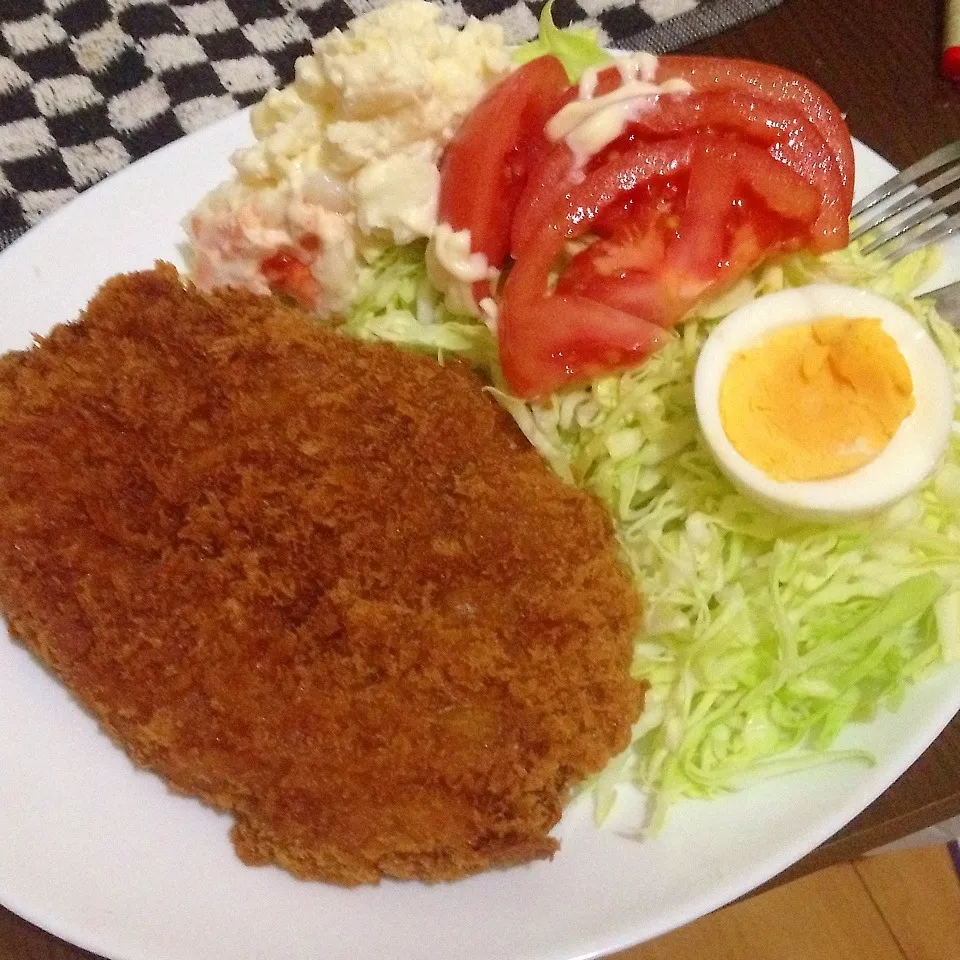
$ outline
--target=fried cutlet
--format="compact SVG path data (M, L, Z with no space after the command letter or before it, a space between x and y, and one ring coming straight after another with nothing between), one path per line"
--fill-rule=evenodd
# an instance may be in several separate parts
M0 359L0 602L12 632L54 672L136 762L162 775L172 787L234 815L233 843L246 864L277 863L300 877L357 885L387 876L437 881L554 854L558 842L548 835L574 785L627 745L643 692L628 673L639 602L617 553L609 519L596 501L556 478L465 366L344 338L276 301L236 290L207 294L182 286L174 267L160 265L153 271L116 277L102 288L78 322L59 326L32 348Z

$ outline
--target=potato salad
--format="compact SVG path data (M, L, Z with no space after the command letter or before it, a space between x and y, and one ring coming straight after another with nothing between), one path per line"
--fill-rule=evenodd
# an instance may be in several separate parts
M436 226L440 153L483 94L510 72L514 65L500 27L470 18L461 30L440 22L441 9L425 0L399 0L357 19L343 32L336 30L315 42L313 53L298 60L294 84L271 92L251 113L255 143L232 157L235 176L208 195L187 219L193 280L203 289L227 284L245 287L257 293L283 293L322 317L341 314L356 298L360 265L392 247L430 236Z

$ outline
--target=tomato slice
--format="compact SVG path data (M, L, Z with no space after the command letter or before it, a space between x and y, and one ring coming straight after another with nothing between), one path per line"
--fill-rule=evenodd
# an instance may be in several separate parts
M722 142L708 140L697 145L690 167L689 180L682 211L669 213L647 208L620 224L608 238L600 239L576 256L559 277L557 291L574 292L664 327L672 326L701 295L721 282L725 257L730 244L730 223L739 214L737 193L743 193L736 151Z
M565 283L558 287L558 291L562 289L566 295L576 295L593 302L603 304L639 320L653 324L662 330L672 328L697 298L680 298L677 286L665 272L653 273L640 270L625 272L617 276L605 277L599 276L577 287L569 286Z
M666 218L650 208L638 210L633 209L614 227L609 236L597 240L586 249L575 256L563 271L558 281L558 290L572 290L599 279L614 279L634 271L654 272L664 264L668 233Z
M510 227L515 206L532 166L539 163L549 146L544 130L547 119L554 112L558 97L570 87L561 62L550 55L531 61L511 74L491 91L469 115L445 151L441 165L439 220L448 223L455 230L471 230L471 250L485 254L492 266L501 267L509 248Z
M848 201L853 201L854 157L849 133L839 108L824 90L806 77L781 67L744 59L679 55L658 56L653 82L660 84L669 79L685 79L697 93L720 92L742 94L764 103L758 105L760 115L774 104L808 120L815 126L837 159L844 182L844 193ZM598 73L596 95L608 93L620 86L623 78L615 65ZM575 89L566 101L576 97Z
M741 182L756 194L771 211L787 219L808 225L819 217L821 206L821 196L816 186L807 182L786 164L779 161L768 152L745 143L735 147L735 154L739 162L738 169Z
M818 191L760 147L727 138L700 138L694 154L682 209L677 201L661 210L647 204L634 211L607 236L574 257L557 282L558 292L574 292L661 325L673 325L702 295L715 294L738 279L769 254L798 246L820 208Z
M705 289L716 274L724 253L729 222L735 212L739 179L736 152L710 140L698 145L692 162L685 207L678 229L678 239L669 252L669 263L677 277L683 279L683 286L679 293L683 299L697 296Z
M818 215L821 205L818 191L793 171L761 148L723 138L718 140L703 139L693 159L685 208L679 227L679 240L670 250L669 264L683 276L711 281L724 266L732 229L742 224L780 219L780 229L768 231L767 254L804 245L810 226Z
M556 207L551 220L528 245L507 279L498 328L502 369L512 391L531 398L596 375L634 365L663 343L663 329L673 325L698 299L735 281L771 251L798 242L821 209L817 190L761 147L731 138L699 135L637 146L633 156L622 156L597 168ZM618 212L611 231L578 255L562 271L553 294L548 293L549 278L568 240L596 229L610 209ZM667 205L656 204L654 180L675 183L686 168L690 169L685 194L675 192ZM623 198L649 185L651 190L631 204Z
M519 197L513 214L510 237L510 248L514 257L519 257L546 220L567 189L575 180L575 156L564 141L560 141L549 150L539 165L532 170Z
M632 148L641 143L697 131L708 133L726 132L738 134L747 142L770 147L770 156L788 166L817 190L819 213L809 232L810 248L818 252L842 248L848 242L849 192L841 163L812 122L774 104L765 104L758 110L756 99L726 92L661 97L656 109L641 113L629 126L627 134L604 151L604 158ZM517 203L511 234L511 245L515 255L519 254L562 195L575 181L577 173L572 152L562 141L546 157L542 165L532 173Z
M526 302L505 301L498 322L501 367L508 384L516 396L534 398L604 373L637 365L665 342L666 334L661 327L603 304L578 296L555 295Z
M779 138L783 158L809 156L814 170L829 157L836 172L824 186L823 200L824 212L817 228L822 235L814 248L821 251L844 248L849 241L848 222L854 187L854 153L848 129L839 108L824 90L803 76L782 68L747 60L693 56L670 55L658 58L655 82L661 83L670 78L684 79L699 91L732 91L754 96L761 114L774 103L798 113L811 122L829 149L817 162L818 151L811 149L804 139Z
M625 195L656 180L666 182L688 170L700 139L695 135L654 142L633 144L621 155L599 165L578 184L572 187L552 210L550 222L569 239L577 238L594 229L597 223L614 204L623 201Z
M548 295L549 275L563 253L567 241L587 233L592 223L623 195L658 177L670 177L688 166L694 145L693 137L658 143L653 151L644 145L643 154L600 166L580 184L554 212L550 222L541 228L512 268L505 283L498 324L500 361L508 385L519 397L535 397L603 373L636 365L664 341L663 327L644 316L631 314L576 293Z
M726 91L714 91L685 96L681 95L662 98L658 109L641 115L631 125L632 136L647 137L673 136L696 129L717 133L737 134L743 142L769 147L769 156L787 166L816 190L818 213L810 232L810 248L818 252L844 247L848 241L849 199L853 199L845 177L842 157L837 156L811 120L800 116L789 106L765 102L760 109L755 97ZM769 164L760 158L757 162L769 169Z
M750 142L768 145L774 158L786 163L821 192L821 212L810 232L810 248L819 252L845 247L848 241L848 217L853 194L853 152L849 134L841 114L827 94L810 81L789 71L750 61L703 57L668 56L659 58L655 82L681 78L693 86L693 93L660 96L654 109L642 111L627 127L629 139L653 140L699 130L705 133L734 132ZM531 174L518 201L511 233L511 250L518 256L566 190L575 182L579 172L571 150L561 140L546 157L543 164ZM623 80L617 67L609 67L598 75L597 96L617 89ZM576 98L575 87L562 99L561 104ZM621 148L616 142L603 152L604 157Z
M566 242L588 233L611 206L622 200L625 195L658 178L668 179L688 169L696 144L695 136L639 146L632 154L600 166L569 192L555 208L549 222L540 227L535 237L528 242L508 275L503 292L504 300L531 302L546 295L551 271L563 253Z
M836 158L843 180L843 198L849 206L853 196L854 160L851 138L839 108L822 88L803 76L779 67L748 60L699 56L668 55L659 57L654 82L661 83L674 77L685 80L696 90L729 90L751 94L766 103L773 102L790 106L814 124Z

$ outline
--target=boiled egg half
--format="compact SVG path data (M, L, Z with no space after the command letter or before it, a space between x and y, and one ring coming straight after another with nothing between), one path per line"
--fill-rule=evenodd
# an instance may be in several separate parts
M819 520L841 520L880 511L917 488L934 472L948 445L954 417L954 394L951 373L941 352L923 325L895 303L866 291L837 284L814 284L761 297L727 315L708 336L697 363L694 382L696 408L702 432L721 469L742 491L771 508Z

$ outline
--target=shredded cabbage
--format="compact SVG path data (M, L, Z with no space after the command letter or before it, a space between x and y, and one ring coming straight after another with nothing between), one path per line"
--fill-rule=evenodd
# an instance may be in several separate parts
M658 830L671 803L682 797L709 797L763 777L837 759L872 762L868 753L830 750L838 731L850 721L869 720L881 706L895 710L908 686L938 662L960 658L960 427L955 431L945 463L926 487L877 518L831 526L803 522L771 513L738 492L721 474L699 433L691 382L699 349L716 318L749 297L800 284L826 280L856 284L894 298L926 324L954 368L960 372L960 334L936 315L931 303L910 298L910 292L935 264L926 250L892 267L854 247L822 257L797 255L762 269L718 302L696 311L668 344L639 368L533 405L499 394L525 433L561 475L596 494L612 513L620 542L646 604L644 630L636 645L632 672L650 683L645 709L628 750L591 783L599 820L612 808L618 783L632 782L654 795L650 827Z
M553 0L548 0L542 10L539 20L539 33L536 39L520 46L514 52L514 58L520 65L544 55L552 55L561 61L571 82L578 82L584 71L589 67L611 62L613 58L599 43L596 30L588 28L572 28L560 29L554 22L552 16Z
M433 354L441 363L447 354L463 358L479 368L489 371L496 363L496 343L488 327L471 316L454 314L444 303L442 295L428 281L425 262L425 240L407 246L390 248L361 271L357 300L341 328L344 333L367 341L385 341Z

